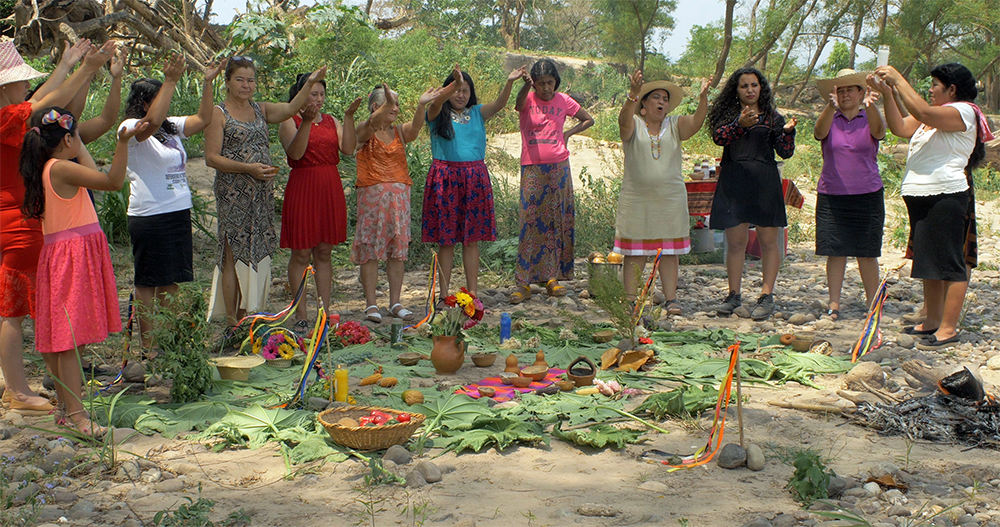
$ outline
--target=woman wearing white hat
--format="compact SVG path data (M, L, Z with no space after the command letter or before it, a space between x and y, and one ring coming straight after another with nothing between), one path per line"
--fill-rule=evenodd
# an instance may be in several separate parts
M827 312L835 321L838 317L847 257L856 257L866 296L869 305L879 283L878 258L881 254L884 219L884 190L877 162L878 143L885 135L886 125L874 104L879 93L867 88L866 73L842 68L833 79L818 80L817 85L821 94L828 95L828 103L817 119L814 128L814 137L820 141L824 161L817 187L816 228L816 255L827 256L827 282L829 290L829 307Z
M97 50L87 39L72 47L67 47L59 64L47 82L25 101L30 86L29 81L46 75L23 62L12 41L0 42L0 161L0 259L0 318L0 363L6 384L4 400L9 396L11 411L27 415L45 415L53 410L52 404L29 389L25 376L22 351L23 343L21 324L26 316L33 313L35 276L39 253L44 242L39 221L25 219L21 211L25 190L18 166L23 138L28 129L27 122L33 111L50 106L66 106L93 75L114 55L116 44L110 41ZM66 75L82 57L83 65L66 81Z
M635 300L638 282L648 257L662 250L659 270L665 301L664 307L670 314L681 314L681 309L676 297L679 255L690 252L689 221L686 190L681 167L681 143L696 134L703 124L708 111L707 100L710 78L703 81L699 95L699 105L693 115L667 117L684 99L684 90L668 81L643 82L642 71L637 70L630 76L630 90L618 118L624 154L624 173L617 211L614 249L625 256L623 277L627 300Z

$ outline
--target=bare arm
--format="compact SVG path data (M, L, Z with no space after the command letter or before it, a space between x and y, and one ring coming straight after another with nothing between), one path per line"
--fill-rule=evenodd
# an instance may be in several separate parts
M879 97L879 92L869 89L863 101L863 105L866 110L866 117L869 125L870 135L877 140L881 140L885 137L886 126L884 121L875 104Z
M875 75L881 78L888 86L897 90L904 105L912 117L925 125L948 132L958 132L966 130L966 124L962 118L960 112L955 108L947 106L933 106L927 103L892 66L884 66L876 69Z
M187 116L184 125L184 136L190 137L204 130L212 120L214 104L214 81L218 76L226 67L227 60L225 59L220 62L209 64L205 74L202 93L198 113L194 115Z
M334 119L339 140L339 145L341 153L348 155L354 155L357 149L358 142L356 137L355 120L355 111L359 108L362 98L358 96L349 106L345 111L344 120L343 124Z
M831 100L828 100L827 104L819 115L814 125L814 138L820 142L829 135L837 108L836 97L836 91L830 95Z
M484 121L488 120L505 107L509 100L511 93L514 81L519 78L523 78L528 75L525 66L512 71L508 76L506 83L497 97L493 102L483 105L481 111Z
M59 195L66 198L74 196L80 186L96 190L116 191L122 188L126 175L128 160L128 141L136 133L150 126L148 123L141 123L133 129L120 131L113 160L108 172L104 173L92 167L70 161L60 161L53 164L50 173L53 190ZM86 148L81 146L80 157L90 160L89 153Z
M57 88L64 82L72 69L90 50L92 46L89 39L84 38L77 41L72 47L68 41L65 42L63 54L54 71L50 74L48 78L35 92L32 97L32 100L40 100Z
M530 76L524 78L524 83L520 89L516 97L515 106L515 110L519 112L523 110L525 106L527 97L533 84L532 83Z
M573 135L580 133L590 127L594 124L594 120L586 110L581 107L574 116L579 122L572 128L564 132L564 141L568 143L568 139Z
M712 77L703 80L699 95L699 104L694 114L682 116L678 119L678 128L681 141L684 141L694 136L700 130L704 123L708 110L708 94L712 81Z
M638 97L641 87L644 82L641 70L635 69L629 78L630 88L626 100L623 105L618 117L618 121L620 132L620 137L622 142L630 140L635 132L635 128L633 116L637 105L640 104Z
M371 114L369 118L358 124L356 128L356 140L359 145L363 145L374 135L375 131L384 127L387 120L389 112L394 108L397 102L397 98L384 82L383 87L385 95L385 102Z
M296 128L293 118L281 123L279 130L279 139L289 159L294 160L300 160L305 153L308 147L308 141L314 118L319 114L319 106L316 104L308 104L301 113L302 119L300 125Z
M135 135L136 141L142 143L159 130L166 118L176 86L186 67L184 57L179 54L174 54L166 60L163 70L164 74L164 81L150 105L143 120L151 124L143 131Z
M122 77L125 60L127 59L127 52L118 52L112 60L110 70L112 81L108 97L100 115L81 123L78 130L82 143L88 144L96 140L103 135L115 125L118 119L121 103L121 95Z
M312 73L303 87L291 101L286 103L278 103L264 102L258 103L264 115L265 119L268 123L279 123L288 120L297 113L307 104L309 95L314 84L324 79L328 68L324 66Z
M426 113L428 121L434 121L439 115L442 109L444 102L454 94L465 82L458 64L455 64L452 75L453 82L444 87L432 101L428 104Z
M883 97L883 105L886 123L890 131L896 136L908 139L912 137L921 124L912 116L903 117L897 104L892 88L887 85L882 79L874 75L868 75L867 80L868 86L879 92Z
M414 141L417 137L424 123L425 105L436 97L439 91L443 90L443 88L430 88L419 97L414 113L413 119L409 122L402 125L403 140L408 143Z
M109 40L100 49L92 48L84 58L83 65L66 80L46 94L40 96L37 91L30 100L33 112L52 106L66 106L84 85L111 57L114 53L117 45L114 41Z

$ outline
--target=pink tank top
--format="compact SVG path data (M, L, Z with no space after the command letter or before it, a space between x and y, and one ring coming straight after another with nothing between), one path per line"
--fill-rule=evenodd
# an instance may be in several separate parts
M42 175L45 198L45 208L42 219L42 228L43 234L47 235L82 226L98 223L98 219L95 208L86 191L83 187L79 187L75 196L70 199L61 198L52 188L50 177L50 170L52 166L59 159L51 159L45 163Z

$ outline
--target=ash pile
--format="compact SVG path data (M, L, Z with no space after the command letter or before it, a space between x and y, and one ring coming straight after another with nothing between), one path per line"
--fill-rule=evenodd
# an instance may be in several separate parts
M852 422L877 430L884 436L905 436L912 440L921 440L935 442L961 443L973 446L1000 449L1000 399L985 392L981 382L966 368L941 379L937 384L939 389L931 395L911 398L896 404L871 403L860 403L850 417Z

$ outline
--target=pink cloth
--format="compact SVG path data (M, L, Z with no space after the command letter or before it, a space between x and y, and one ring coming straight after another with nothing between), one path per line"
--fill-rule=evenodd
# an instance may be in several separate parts
M994 140L994 136L989 127L989 124L980 108L973 103L967 102L974 110L978 124L977 136L980 141L984 143Z
M565 93L556 92L550 101L542 101L533 91L527 95L524 108L519 112L519 123L522 139L521 166L558 163L567 160L569 156L564 137L564 124L567 117L576 115L581 106Z
M482 386L494 388L496 392L492 399L501 402L509 400L513 398L516 392L527 393L532 393L540 389L559 381L561 376L567 372L565 370L550 368L548 373L542 381L534 381L528 387L520 388L503 384L499 376L490 377L486 378L481 381L457 389L455 393L465 394L472 398L477 399L481 397L477 389Z

